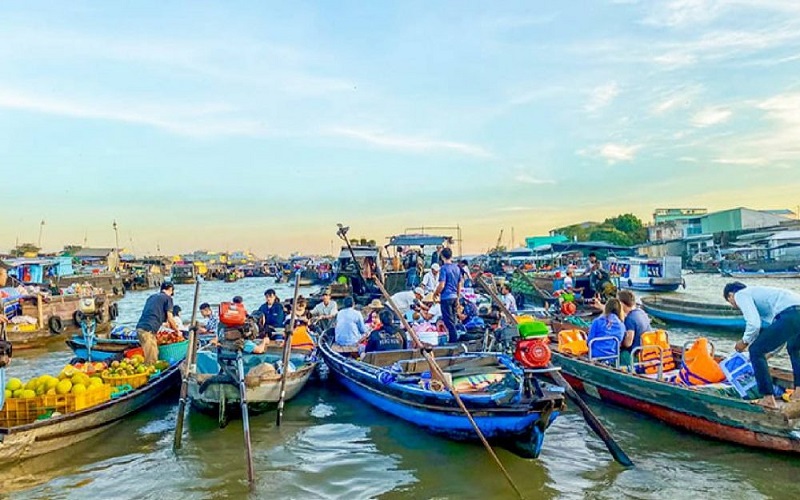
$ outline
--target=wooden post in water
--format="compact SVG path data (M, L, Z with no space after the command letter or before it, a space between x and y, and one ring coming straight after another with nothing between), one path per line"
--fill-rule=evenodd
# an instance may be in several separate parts
M187 356L184 362L184 367L182 371L183 377L181 388L174 440L172 449L177 450L181 448L182 434L185 412L188 396L188 387L189 377L194 368L196 360L197 346L196 324L199 296L200 282L198 279L195 288L189 334L189 342Z
M297 270L295 278L294 291L292 305L292 310L290 318L289 327L284 336L284 344L282 354L282 370L279 397L276 420L276 425L280 427L282 419L285 400L285 388L288 375L288 367L290 360L291 342L296 320L296 305L298 297L300 277L301 277L301 270Z

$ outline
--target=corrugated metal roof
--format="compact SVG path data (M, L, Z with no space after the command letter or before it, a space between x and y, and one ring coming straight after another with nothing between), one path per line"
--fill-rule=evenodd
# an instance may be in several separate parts
M419 234L405 234L403 235L398 235L390 237L389 245L394 246L429 246L442 245L446 242L452 242L452 237L446 236L427 235Z

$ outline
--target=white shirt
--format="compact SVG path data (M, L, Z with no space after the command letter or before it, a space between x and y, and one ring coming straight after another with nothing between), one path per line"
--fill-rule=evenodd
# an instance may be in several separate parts
M502 296L503 303L508 310L512 313L517 313L517 307L515 298L511 292Z
M563 283L563 287L565 290L575 286L574 285L573 278L567 275L564 279Z
M773 322L776 315L789 307L800 306L800 294L784 289L762 286L749 286L734 294L735 301L746 321L746 327L743 336L743 341L750 344L754 341L760 332L762 322L768 324Z
M428 314L432 314L432 318L428 321L431 323L436 323L440 319L442 315L441 305L440 303L436 303L428 309Z
M391 298L401 313L405 313L410 310L411 306L417 298L414 292L409 290L410 291L402 291L394 294Z
M438 273L435 277L432 271L428 271L423 277L421 286L426 293L433 293L438 286Z
M335 316L338 312L338 307L335 301L331 300L327 306L322 302L318 303L312 310L311 313L312 316Z

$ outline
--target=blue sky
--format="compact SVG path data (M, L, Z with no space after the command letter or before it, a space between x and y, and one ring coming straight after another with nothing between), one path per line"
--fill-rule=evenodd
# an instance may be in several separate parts
M380 239L414 225L462 225L465 251L478 251L492 245L501 227L521 238L572 222L598 220L629 210L646 219L656 206L795 208L800 202L800 2L768 0L681 0L654 2L616 0L601 2L17 2L0 4L0 170L6 183L0 229L0 249L11 248L16 240L37 242L40 220L46 220L42 246L53 251L68 243L113 245L112 219L119 223L121 244L137 252L250 249L261 254L329 250L336 222L349 223L354 233Z

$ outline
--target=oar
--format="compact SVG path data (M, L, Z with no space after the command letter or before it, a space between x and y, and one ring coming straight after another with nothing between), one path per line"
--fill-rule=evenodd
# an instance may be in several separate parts
M197 348L196 324L200 286L201 280L197 279L195 288L192 312L190 324L188 349L183 372L183 378L181 387L175 434L174 438L173 449L177 450L181 448L182 433L186 406L188 398L188 389L189 377L194 368L196 360Z
M285 334L282 356L282 370L279 397L276 420L276 425L280 426L281 424L285 399L285 388L288 375L288 368L290 356L292 335L295 327L296 315L296 307L298 296L301 271L298 270L295 277L294 292L292 304L292 310L290 318L289 327Z
M586 422L589 426L605 444L613 458L619 463L626 467L632 467L634 464L608 431L562 375L557 371L552 371L550 374L554 381L563 388L569 397L578 407L581 411ZM478 274L476 281L491 297L513 325L517 325L518 323L515 317L507 308L494 291L485 283L481 274Z
M8 362L10 363L12 352L12 345L8 342L6 332L6 325L4 321L0 321L0 342L2 345L2 351L0 355L4 356L8 356ZM6 360L4 359L2 364L0 364L0 384L4 390L6 384ZM5 390L0 396L0 408L3 407L5 400ZM2 311L0 311L0 315L2 315Z
M385 288L381 276L380 270L374 274L374 282L381 292L386 302L400 320L407 332L414 342L420 349L430 368L432 373L443 383L471 424L480 440L501 471L504 476L519 498L524 498L521 492L497 456L461 399L459 394L438 365L430 351L425 348L416 333L400 311ZM346 237L347 228L343 228L340 223L337 235L344 240L354 261L356 260L355 254L349 241Z
M254 486L254 468L252 452L252 447L250 433L249 416L249 412L247 404L245 379L244 374L243 358L242 351L238 349L237 354L237 370L240 395L240 401L244 435L246 460L247 464L248 480L251 491Z

